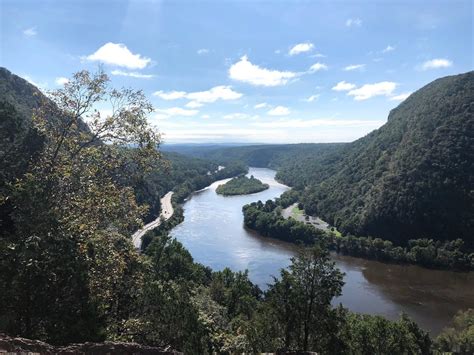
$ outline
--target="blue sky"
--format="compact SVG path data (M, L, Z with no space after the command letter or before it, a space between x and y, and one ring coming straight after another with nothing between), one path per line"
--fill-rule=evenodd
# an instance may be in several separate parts
M0 65L48 90L58 88L73 72L83 69L96 70L101 63L116 87L124 86L143 89L156 108L149 120L162 132L166 142L260 142L264 143L329 142L353 141L385 123L389 112L408 94L439 77L473 70L473 1L225 1L80 1L0 0Z

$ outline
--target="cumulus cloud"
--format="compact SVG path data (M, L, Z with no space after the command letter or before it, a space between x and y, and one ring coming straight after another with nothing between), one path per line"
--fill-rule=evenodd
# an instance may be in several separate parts
M362 20L359 18L348 18L345 23L346 27L360 27L362 24Z
M310 67L309 72L316 72L322 70L327 70L328 68L329 67L325 64L318 62L317 62Z
M166 92L159 90L161 91L157 91L152 94L154 96L156 96L164 100L174 100L184 98L186 97L187 93L183 91L174 91Z
M23 34L28 37L32 37L37 35L37 32L36 27L30 27L32 28L28 28L24 30L23 29Z
M311 51L314 47L314 45L313 44L309 42L304 42L306 43L300 43L295 45L290 49L288 54L291 56L301 54L299 53L303 53Z
M256 109L259 109L264 108L270 106L266 103L265 102L257 104L253 107Z
M282 106L276 106L276 107L268 111L267 114L273 116L283 116L288 115L290 114L290 110L286 107Z
M393 96L389 99L392 101L402 101L404 100L412 94L411 92L406 92L408 93L404 93L394 96Z
M69 79L64 77L58 77L55 79L55 83L60 86L64 85L69 82Z
M186 99L191 100L185 106L189 108L197 108L202 106L207 103L212 103L222 99L224 101L235 100L240 98L244 95L240 93L233 90L231 86L217 86L208 90L195 92L175 91L165 92L160 90L153 93L153 95L165 100L169 100Z
M345 69L343 70L347 71L360 70L364 69L365 65L366 64L351 64L353 65L349 65L343 68Z
M351 90L348 93L349 96L353 96L356 101L360 101L368 99L377 96L391 96L397 86L398 85L394 82L383 81L385 82L381 82L370 84L366 84L359 88Z
M319 100L320 94L314 94L316 95L312 95L305 99L303 100L307 102L312 102L317 100L318 98Z
M202 103L212 103L218 100L225 100L223 101L231 100L235 100L240 98L244 95L231 89L231 86L216 86L207 91L193 92L186 94L186 98Z
M390 45L388 45L384 50L383 48L382 53L385 53L390 52L395 50L395 47Z
M111 73L112 75L117 76L125 76L129 77L145 79L149 79L154 77L154 75L150 74L144 74L136 72L128 72L120 70L112 70Z
M198 56L199 55L204 55L209 53L209 49L203 48L199 49L197 51Z
M144 57L139 54L133 54L124 44L108 42L98 49L97 51L90 55L86 56L86 59L90 61L99 61L107 64L114 65L131 69L142 69L151 63L151 58Z
M434 69L451 67L453 63L450 60L442 58L436 58L438 59L434 59L426 61L421 65L421 69L424 70Z
M354 84L343 81L340 82L338 82L332 89L332 90L337 91L348 91L353 89L357 86Z
M240 60L232 65L229 70L229 77L234 80L248 83L257 86L268 86L266 87L278 86L287 84L290 79L294 78L299 74L289 71L280 71L263 68L250 62L247 56L242 56Z

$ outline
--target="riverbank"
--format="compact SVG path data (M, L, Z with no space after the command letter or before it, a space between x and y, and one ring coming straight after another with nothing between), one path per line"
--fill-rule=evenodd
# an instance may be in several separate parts
M270 238L263 237L243 226L242 206L258 200L274 200L290 188L274 180L275 171L262 168L250 168L249 173L271 186L268 190L252 195L225 197L216 194L214 190L222 181L218 181L200 191L191 194L183 206L184 221L170 231L170 235L180 241L191 254L195 261L216 270L221 270L228 267L235 271L248 269L250 279L264 290L281 269L287 267L298 249L296 245ZM351 311L383 316L395 321L401 312L406 313L425 329L437 335L443 327L447 325L458 310L474 307L474 291L471 286L474 282L474 273L462 273L428 269L412 265L397 265L337 254L331 254L338 268L345 273L342 295L333 301L335 306L341 303Z

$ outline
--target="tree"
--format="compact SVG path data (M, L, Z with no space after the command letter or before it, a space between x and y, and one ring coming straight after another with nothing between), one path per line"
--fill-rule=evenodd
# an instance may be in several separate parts
M318 246L302 250L298 256L293 259L288 271L282 270L280 279L275 279L266 294L267 301L273 309L275 320L279 326L279 330L285 349L308 350L321 350L323 339L327 336L327 332L333 319L332 314L331 302L333 298L341 294L343 283L343 275L335 266L334 262L330 261L328 252Z
M161 158L157 149L161 137L147 124L147 115L153 108L142 92L128 89L117 90L110 88L108 77L102 72L92 75L86 71L80 71L63 88L51 93L33 115L33 126L44 142L38 157L31 162L23 175L4 189L2 201L7 201L12 207L8 216L14 227L0 235L0 289L9 291L0 294L0 303L8 306L0 323L8 332L51 341L56 343L100 339L113 330L117 318L126 317L124 310L116 305L133 299L141 270L137 252L133 248L129 235L139 224L146 207L136 204L133 190L123 182L124 167L134 164L137 175L147 171ZM96 108L107 103L111 108L110 115L104 115Z

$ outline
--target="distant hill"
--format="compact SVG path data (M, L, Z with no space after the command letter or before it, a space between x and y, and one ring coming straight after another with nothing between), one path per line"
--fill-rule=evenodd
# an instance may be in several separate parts
M306 188L303 198L304 207L308 212L320 215L344 232L359 235L372 235L403 242L411 238L428 237L438 239L449 239L462 238L472 244L474 223L474 72L437 79L414 93L390 113L386 124L368 135L346 146L330 158L318 156L306 161L295 159L280 169L278 177L289 184Z
M381 237L403 243L410 239L426 237L437 239L463 239L472 245L474 231L474 72L437 79L414 93L391 112L385 125L360 139L348 144L312 144L260 145L236 147L197 146L182 152L192 155L214 160L223 164L231 160L240 160L252 166L274 168L278 170L277 178L303 192L301 198L307 213L320 215L343 232L348 233Z
M238 160L245 163L250 166L257 167L265 167L278 168L287 164L286 162L292 160L296 157L300 160L305 160L317 156L323 157L332 155L344 146L344 143L322 143L318 144L274 144L276 145L267 144L231 146L216 144L207 144L185 145L166 146L164 150L172 151L191 156L212 160L224 165L229 162Z

